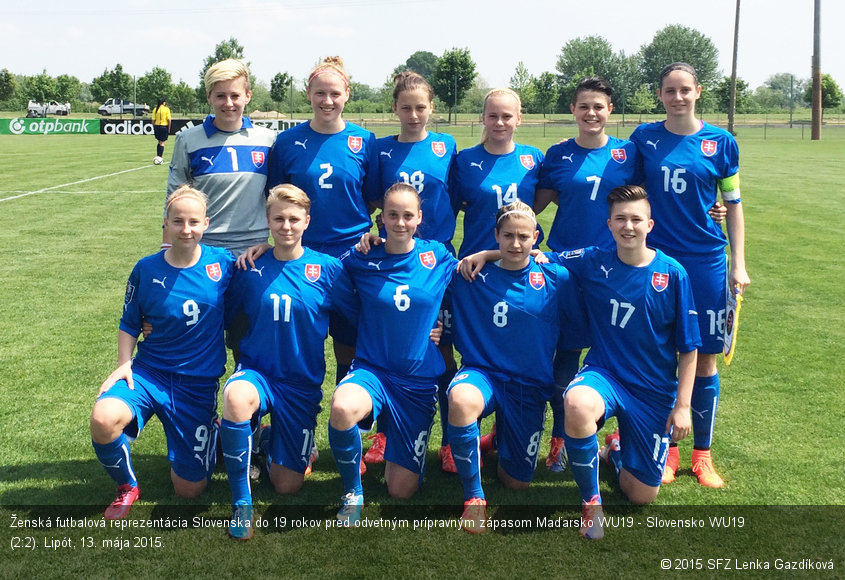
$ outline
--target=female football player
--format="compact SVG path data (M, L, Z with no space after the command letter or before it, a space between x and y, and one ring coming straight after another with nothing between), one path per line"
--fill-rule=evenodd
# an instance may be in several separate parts
M141 494L131 461L129 442L135 439L154 414L158 416L166 435L174 492L181 497L195 497L204 490L215 466L218 379L225 370L226 355L223 337L223 296L234 270L234 256L227 250L199 244L208 225L205 194L184 185L169 195L166 207L165 229L173 246L138 261L129 278L118 334L118 366L101 385L91 416L90 427L93 447L100 463L117 483L117 498L104 512L107 519L124 518ZM138 342L142 319L151 322L155 329L144 341Z
M351 247L371 226L369 204L377 202L380 197L377 182L378 171L375 153L375 136L370 132L341 118L343 109L350 96L349 78L339 57L328 57L318 64L309 75L306 93L314 112L310 121L279 133L271 152L268 187L287 182L301 188L311 200L311 222L303 237L303 245L337 258ZM346 374L354 352L355 329L332 314L331 331L337 364L336 377L338 381Z
M454 253L451 242L455 228L455 217L448 191L449 173L456 154L456 143L451 135L427 131L426 125L433 110L434 91L422 76L412 71L404 71L394 77L393 110L400 120L401 128L398 135L381 138L376 141L378 157L381 190L385 191L395 183L403 182L412 185L420 195L424 217L417 230L417 237L439 241ZM438 396L442 428L440 456L442 469L447 472L455 472L446 434L447 400L445 392L456 368L452 347L447 300L440 315L445 327L439 346L447 369L438 380ZM377 463L384 460L385 434L380 431L371 438L374 442L364 456L364 462ZM368 250L368 244L361 249Z
M554 388L552 360L562 325L581 324L577 289L564 268L551 264L537 264L530 255L539 235L535 216L529 205L518 201L501 207L495 219L494 235L500 251L499 262L485 264L472 283L456 276L451 288L456 349L462 354L462 365L449 388L449 440L465 496L462 526L470 533L482 532L487 503L481 485L479 419L496 411L499 460L498 476L509 489L526 489L532 480L542 435L546 403Z
M267 202L267 217L274 244L273 251L263 254L250 269L236 271L226 298L227 315L243 311L251 322L241 345L241 359L235 372L224 387L221 438L224 460L233 497L234 510L229 529L230 536L248 540L253 534L252 502L249 477L253 430L265 413L272 414L268 450L269 477L278 493L296 493L301 487L310 462L325 373L324 344L329 322L329 310L337 305L333 288L337 279L345 275L340 260L302 246L302 236L309 226L310 200L302 190L289 184L282 184L271 189Z
M667 112L665 121L642 125L630 135L643 160L645 183L651 202L655 224L649 242L679 261L691 277L703 345L699 352L692 398L694 446L692 454L692 469L701 484L710 487L723 487L724 481L714 469L710 451L720 388L715 356L723 349L724 321L727 291L742 293L750 282L745 263L745 224L740 195L738 145L730 133L696 119L695 107L702 90L693 67L685 63L672 63L661 72L657 94ZM727 209L726 220L727 236L706 214L720 193ZM667 484L673 480L679 463L679 449L672 447L662 481ZM724 249L729 243L731 256L729 269Z
M345 525L354 524L360 517L363 495L360 472L362 446L359 426L368 429L378 417L387 436L385 478L390 496L407 499L417 491L423 474L428 440L435 409L438 377L444 372L443 358L429 338L430 330L435 326L441 302L457 261L442 243L413 237L422 219L419 194L410 184L398 183L387 190L383 203L383 220L387 237L385 243L372 248L366 256L355 249L341 259L359 298L362 315L359 320L356 358L348 375L340 382L332 398L329 428L329 442L343 482L344 494L338 517Z

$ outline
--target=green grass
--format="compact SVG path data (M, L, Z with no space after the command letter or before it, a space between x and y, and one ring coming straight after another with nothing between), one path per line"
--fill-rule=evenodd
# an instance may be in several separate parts
M136 260L158 249L166 167L150 166L154 145L152 137L58 136L0 136L0 201L0 216L0 340L0 576L160 576L166 573L190 576L249 574L318 577L443 577L583 576L601 570L611 575L659 575L661 557L701 557L705 574L716 575L707 558L756 559L775 565L775 559L835 561L837 573L842 574L841 525L845 511L842 450L845 432L845 366L842 362L845 309L841 244L845 210L845 130L826 130L822 143L805 140L793 129L744 129L738 132L742 155L742 186L748 233L747 253L752 283L744 306L739 346L733 365L722 369L723 391L713 451L728 486L720 491L701 488L689 473L689 441L682 442L682 467L678 481L662 490L654 507L629 508L612 478L603 475L602 490L610 515L631 516L633 529L610 528L603 543L586 543L572 529L537 529L535 517L578 517L578 491L568 472L558 476L540 468L529 492L509 492L497 481L495 456L486 460L482 479L496 523L529 518L532 528L517 527L473 537L455 530L332 530L272 525L257 532L253 542L235 544L219 528L118 530L11 528L12 515L98 519L114 488L91 452L88 419L98 386L116 362L116 330L126 277ZM205 495L193 501L173 497L161 426L154 421L133 446L133 458L144 494L132 517L223 518L228 515L229 492L224 472L216 473ZM368 516L447 523L459 515L462 492L458 479L440 474L436 460L437 420L428 457L430 469L421 493L407 503L389 499L383 483L383 467L371 467L364 480ZM328 383L316 441L322 455L302 491L294 497L277 496L265 481L253 487L258 513L273 525L275 518L331 520L341 488L328 445L325 425L331 387ZM647 518L705 518L735 514L745 518L742 528L671 530L649 528ZM573 132L571 127L524 126L517 139L544 148ZM103 548L102 540L160 538L162 548ZM460 148L477 142L477 127L460 126L455 131ZM12 537L33 537L37 550L11 550ZM45 549L44 540L72 539L75 548ZM396 131L395 126L372 127L380 136ZM553 212L545 211L540 220L548 226ZM91 537L96 548L86 548L82 537Z

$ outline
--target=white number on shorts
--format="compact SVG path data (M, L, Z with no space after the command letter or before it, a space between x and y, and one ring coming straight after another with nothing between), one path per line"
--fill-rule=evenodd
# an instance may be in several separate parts
M660 166L664 174L664 191L668 193L672 191L677 194L682 194L686 192L687 184L683 176L686 172L686 169L682 168L677 168L673 171L669 168L665 166Z
M404 183L408 184L412 186L416 189L418 193L422 193L424 189L424 180L425 176L423 172L419 170L413 172L410 176L407 172L400 172L399 174L402 179Z
M302 429L303 439L303 443L301 451L301 456L304 460L308 461L310 457L311 450L313 446L314 440L314 431L306 429Z
M326 183L326 180L331 176L333 172L333 166L329 163L322 163L319 167L325 171L319 178L318 183L320 188L327 189L332 189L333 185L330 183Z
M514 202L518 200L517 191L517 183L513 183L509 185L504 195L501 187L497 185L491 185L492 188L497 195L498 205L498 209L506 205Z
M526 449L526 452L529 458L534 457L538 454L542 431L537 431L530 437L529 444Z
M196 302L190 299L184 302L182 308L184 315L190 319L186 321L186 326L191 326L197 323L199 318L200 310Z
M720 335L724 335L725 329L725 309L722 309L717 312L708 309L706 312L709 318L709 334L718 336Z
M205 449L208 442L209 432L207 425L199 425L196 430L195 434L195 438L199 445L194 446L193 449L196 452L203 452Z
M502 328L506 326L508 321L507 316L508 309L508 305L504 300L494 305L494 309L493 322L496 326Z
M635 308L632 304L625 302L621 302L621 303L614 299L610 299L610 302L613 308L611 318L611 326L617 326L617 320L620 307L627 310L619 324L618 323L619 328L624 329L627 323L635 310Z
M289 295L283 294L281 297L273 292L270 297L273 301L273 321L280 321L280 298L284 303L284 315L283 322L290 322L291 303L293 301Z
M414 450L415 456L419 458L423 457L428 447L428 438L429 432L424 430L425 431L420 431L414 443Z
M586 178L586 182L590 182L594 183L590 197L590 200L595 200L600 186L601 180L601 176L591 175Z
M393 297L396 308L401 312L407 311L410 306L410 298L405 292L410 289L410 285L398 285L395 292Z
M231 147L227 147L226 151L230 154L232 169L235 172L239 171L239 167L238 163L237 152L235 148Z
M653 458L654 462L663 463L665 460L668 452L669 440L669 436L662 436L654 432L653 437L654 441Z

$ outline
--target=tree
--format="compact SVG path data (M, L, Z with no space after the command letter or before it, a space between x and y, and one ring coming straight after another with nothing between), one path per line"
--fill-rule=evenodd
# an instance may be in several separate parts
M204 60L203 67L200 72L200 81L202 84L206 72L210 66L216 63L229 58L239 59L244 60L244 47L239 43L235 37L231 37L229 40L223 41L217 44L213 54L208 56Z
M627 109L631 112L640 115L640 121L642 121L642 114L652 112L657 105L655 93L644 85L640 85L636 90L633 95L627 99Z
M77 77L64 74L56 77L56 90L55 97L58 102L70 102L79 99L79 95L82 87L81 83Z
M151 107L156 105L159 98L170 99L170 95L173 88L171 74L162 68L155 67L137 80L137 97L140 102L150 104Z
M42 103L56 98L56 92L57 86L55 78L48 75L45 70L40 74L29 78L26 87L29 97L27 97Z
M763 86L771 91L771 93L762 92L770 99L769 105L784 109L792 109L797 104L801 105L807 88L811 84L808 79L801 79L790 73L778 73L767 78Z
M530 74L522 61L519 61L514 74L510 79L509 87L519 94L524 109L532 108L535 94L535 90L533 82L534 78Z
M458 103L462 100L467 91L472 87L476 76L476 66L470 55L469 49L465 48L461 49L455 48L444 52L442 56L438 59L430 82L435 93L450 108L449 119L450 124L452 109L457 107Z
M271 82L270 89L270 95L275 102L280 103L288 99L289 95L289 89L293 81L293 79L287 72L283 73L280 72L275 75Z
M432 76L434 72L438 58L435 54L427 51L417 51L408 58L405 63L396 67L393 72L393 76L408 69L422 75L427 81L431 82Z
M742 79L737 76L736 85L736 97L735 108L736 112L741 114L754 112L756 106L747 83ZM730 77L725 76L715 85L711 91L715 99L718 111L728 112L730 105L730 99L731 81Z
M568 111L573 93L579 81L586 76L597 75L602 77L615 87L619 84L623 69L623 55L614 54L610 42L600 36L593 35L583 38L577 38L568 42L562 49L557 61L556 68L558 74L559 110Z
M131 97L133 92L133 80L131 76L124 72L121 64L117 64L113 70L106 69L102 75L92 80L91 87L92 95L96 101L103 102L109 98L127 99Z
M831 75L827 74L823 74L821 80L822 102L822 109L836 108L842 103L843 95L842 91ZM808 84L805 90L804 99L808 101L812 99L812 84Z
M172 110L184 113L196 111L198 103L195 89L191 87L185 82L180 80L178 84L172 86L170 93L168 104Z
M697 73L699 83L706 88L719 79L718 62L718 50L710 38L691 28L679 25L670 25L657 32L653 38L650 44L643 46L640 51L642 76L645 82L653 91L658 87L660 71L667 65L676 62L685 62L694 67Z
M542 73L539 77L534 78L532 83L534 92L534 105L545 117L547 112L550 112L551 105L556 102L558 97L556 82L557 79L553 73L547 71Z
M0 72L0 101L6 101L12 99L17 89L17 84L13 75L7 69L3 69Z

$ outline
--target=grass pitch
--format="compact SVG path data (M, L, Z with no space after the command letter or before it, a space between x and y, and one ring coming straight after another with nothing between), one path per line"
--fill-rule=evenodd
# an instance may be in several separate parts
M252 488L263 527L249 543L233 543L219 526L229 514L229 491L224 472L218 470L205 494L196 500L178 500L171 491L162 428L154 420L133 446L133 460L143 493L130 521L157 523L151 528L96 527L115 487L93 456L87 422L100 381L115 367L117 329L126 278L137 259L158 250L167 166L152 166L152 137L70 136L0 136L0 250L7 258L0 266L0 576L12 578L44 573L55 577L260 575L318 577L490 577L583 576L601 570L609 574L657 576L664 568L716 575L728 566L766 577L774 570L803 566L802 571L834 565L833 575L842 575L841 525L845 519L842 446L845 441L845 366L842 361L845 315L842 244L845 209L845 130L827 130L821 143L801 139L799 130L739 129L750 285L746 298L737 352L732 366L722 369L722 396L713 451L727 486L720 491L701 488L689 471L690 440L682 442L679 481L662 489L655 505L643 508L628 507L613 478L602 472L602 492L612 521L603 542L586 543L567 523L580 515L577 489L569 473L553 474L540 467L528 492L510 492L497 482L495 456L487 458L482 476L495 529L476 537L448 528L461 513L462 493L458 478L441 474L436 459L440 423L436 419L424 488L408 503L388 498L381 466L372 467L364 478L367 527L350 530L328 529L342 489L328 445L326 427L331 386L328 382L316 440L322 455L298 496L277 496L265 480ZM573 133L573 127L526 127L520 128L517 140L544 148ZM477 143L477 128L459 127L455 133L460 148ZM397 131L395 126L372 126L379 136ZM545 226L551 222L552 210L540 216ZM329 375L334 362L327 346Z

